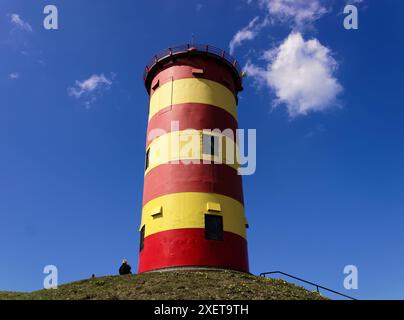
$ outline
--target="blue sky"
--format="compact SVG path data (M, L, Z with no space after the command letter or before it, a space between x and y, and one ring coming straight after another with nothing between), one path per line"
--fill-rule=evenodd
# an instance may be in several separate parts
M166 47L189 42L194 34L197 43L207 43L227 49L234 38L232 49L247 73L239 107L239 127L257 129L257 172L244 178L245 205L250 227L248 235L251 271L256 274L264 271L281 270L361 298L404 298L404 169L404 97L402 15L404 3L397 0L376 1L369 0L359 1L359 30L346 30L343 26L345 1L310 0L314 5L306 15L302 6L281 7L282 0L242 1L107 1L53 1L59 12L59 29L51 31L43 29L45 1L1 0L0 14L0 290L31 291L42 287L44 265L57 265L61 283L99 275L115 274L122 258L127 258L136 270L138 249L138 226L140 221L148 98L142 82L143 68L153 54ZM348 291L343 288L344 265L357 265L359 272L359 289ZM308 70L298 83L290 82L302 68Z

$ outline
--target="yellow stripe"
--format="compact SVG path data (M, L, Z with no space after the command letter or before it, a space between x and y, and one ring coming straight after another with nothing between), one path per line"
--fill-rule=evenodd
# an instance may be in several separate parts
M238 146L230 137L223 134L212 131L211 133L204 133L203 130L196 130L190 129L188 130L176 131L167 133L153 140L149 146L149 165L145 172L145 175L154 168L162 164L170 162L175 163L190 161L194 162L203 161L208 161L218 163L226 164L237 170L239 166L237 163L236 155L238 151ZM218 156L213 156L203 153L203 134L219 136Z
M246 238L246 220L243 205L238 201L226 196L212 193L188 192L177 193L165 195L154 199L145 204L142 211L142 219L141 226L145 225L145 237L155 233L174 229L193 228L204 228L204 214L212 214L207 212L207 203L210 202L220 203L221 207L221 212L215 212L214 214L223 216L223 223L224 231L232 232ZM156 207L162 207L161 214L153 216L153 212Z
M236 101L233 93L224 86L215 81L203 79L191 78L179 79L164 84L155 91L150 100L149 120L157 113L161 110L176 104L187 103L200 103L207 104L219 107L227 111L237 120Z

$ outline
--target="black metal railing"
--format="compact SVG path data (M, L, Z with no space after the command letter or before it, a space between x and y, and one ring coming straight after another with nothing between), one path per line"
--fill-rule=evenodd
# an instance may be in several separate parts
M317 284L300 278L283 272L281 271L274 271L270 272L266 272L260 273L260 277L261 276L265 277L266 275L273 274L280 274L288 277L316 287L317 292L320 293L320 289L322 289L335 294L345 297L352 300L357 300L357 299L352 297L336 291Z
M227 61L231 65L235 68L240 77L242 77L242 69L236 59L224 50L213 46L200 44L186 44L165 49L155 55L149 62L146 66L143 75L143 79L146 80L149 72L158 62L170 56L183 53L190 52L191 49L200 52L205 52L219 57Z

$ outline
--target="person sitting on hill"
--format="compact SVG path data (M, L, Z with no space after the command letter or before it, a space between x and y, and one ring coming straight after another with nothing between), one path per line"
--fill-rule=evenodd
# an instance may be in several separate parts
M128 264L126 259L125 258L122 262L122 264L119 269L119 274L122 275L131 274L131 266Z

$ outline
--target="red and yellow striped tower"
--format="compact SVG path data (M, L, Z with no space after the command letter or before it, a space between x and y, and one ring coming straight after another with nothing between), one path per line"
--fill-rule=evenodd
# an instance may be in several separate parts
M139 272L184 267L205 267L229 269L248 272L248 262L246 232L248 226L244 211L243 201L242 180L237 171L238 166L231 159L239 150L234 138L237 127L237 93L242 90L241 71L237 62L223 51L210 46L200 45L188 45L169 49L154 57L152 62L146 67L144 78L146 88L150 96L148 127L148 139L146 147L146 166L144 184L142 219L140 227L140 245ZM206 129L219 129L208 133Z

